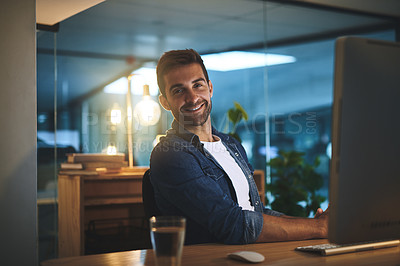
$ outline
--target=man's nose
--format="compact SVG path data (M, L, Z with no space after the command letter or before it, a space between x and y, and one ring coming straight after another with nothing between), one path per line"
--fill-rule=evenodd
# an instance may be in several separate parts
M193 103L193 104L197 102L199 98L197 94L193 89L189 89L188 91L187 89L186 98L186 102Z

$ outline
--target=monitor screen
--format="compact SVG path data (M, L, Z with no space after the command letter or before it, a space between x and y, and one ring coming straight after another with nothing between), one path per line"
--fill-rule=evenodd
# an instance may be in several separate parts
M336 41L333 114L332 125L332 156L330 174L330 195L329 238L330 242L341 244L365 241L400 239L400 123L399 119L400 115L400 44L396 43L353 37L341 37Z

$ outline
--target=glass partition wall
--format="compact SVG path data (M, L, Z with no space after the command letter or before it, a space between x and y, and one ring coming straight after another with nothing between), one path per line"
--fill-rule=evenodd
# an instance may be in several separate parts
M45 259L54 257L57 249L57 167L60 155L59 152L63 150L56 146L57 121L56 114L57 95L56 80L57 67L56 46L57 34L49 31L37 30L37 37L38 48L37 55L37 147L37 202L38 206L37 210L38 222L38 254L39 261Z
M304 160L311 164L317 156L321 162L315 171L323 177L323 185L318 192L327 198L328 192L330 149L331 111L333 87L334 42L336 37L347 34L367 36L373 38L389 40L395 40L395 31L389 27L364 27L372 17L307 7L303 7L266 1L237 0L231 7L222 2L213 9L213 17L226 19L226 13L241 15L239 20L235 17L229 18L230 23L242 22L236 28L219 23L216 27L206 26L216 34L229 34L232 38L232 45L220 44L220 39L211 40L199 38L204 33L204 25L193 27L189 39L195 37L196 41L179 43L170 27L171 36L162 36L162 41L152 42L153 35L134 36L135 27L132 23L132 36L126 35L121 39L114 40L114 45L101 53L97 39L99 28L84 27L71 29L72 24L92 19L97 13L100 17L120 1L108 1L60 23L60 30L56 32L37 31L38 49L37 55L38 95L38 204L39 261L57 257L57 174L61 163L66 161L66 154L75 152L88 153L104 153L113 145L118 153L128 154L127 127L127 99L128 77L133 73L138 79L133 79L131 95L132 109L143 99L143 81L139 79L145 76L149 86L149 97L158 102L158 93L154 78L154 67L159 56L166 50L188 48L194 48L203 55L236 50L256 53L262 56L264 63L260 66L221 71L208 66L210 79L214 88L212 116L213 125L220 131L227 133L233 129L226 112L238 102L248 114L248 120L240 122L235 128L254 168L266 171L267 190L271 182L267 161L277 157L280 150L304 152ZM172 116L161 108L161 117L155 125L144 125L133 119L132 139L134 166L148 166L151 151L158 135L165 134L172 121ZM154 51L153 58L141 56L134 44L148 41ZM122 56L120 51L112 54L119 42L123 46L128 42L133 46L130 50L136 57ZM268 65L267 53L289 57L289 61ZM145 8L148 19L158 16L158 5L154 4ZM177 7L172 2L162 4L162 8L173 9ZM111 22L107 23L118 33L118 22ZM118 110L119 116L117 124L111 110ZM241 12L236 8L251 5L251 9ZM273 201L274 195L269 193L266 202ZM297 18L285 21L283 14ZM147 30L161 25L154 22ZM71 46L72 35L77 45ZM381 23L381 17L372 22ZM150 71L149 76L142 73ZM84 45L89 39L90 45Z
M271 158L277 155L278 150L293 150L305 153L305 158L308 163L312 164L316 157L321 161L316 171L323 176L324 184L320 191L323 196L328 198L329 173L329 167L331 152L331 109L333 98L334 70L334 48L336 36L331 38L317 41L291 44L270 48L268 52L285 53L293 55L297 59L295 63L268 69L268 105L270 112L270 141L271 145L270 154ZM395 41L394 30L383 31L358 34L356 35L374 39ZM327 208L327 201L322 205Z

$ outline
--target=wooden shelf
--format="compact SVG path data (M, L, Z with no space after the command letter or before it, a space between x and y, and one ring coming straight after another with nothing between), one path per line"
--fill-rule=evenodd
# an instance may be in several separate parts
M84 174L80 175L72 175L60 174L58 178L58 205L59 239L59 257L67 257L85 255L85 232L88 228L89 223L93 221L118 217L129 219L145 216L141 205L142 201L142 179L143 175L148 168L138 167L127 172L107 174L89 175Z
M97 181L95 180L124 180L122 179L132 180L134 179L141 180L143 176L144 172L136 173L127 173L121 172L123 173L104 174L102 174L94 176L87 176L85 177L85 181L93 180Z
M138 195L138 196L125 197L111 198L93 198L85 199L84 204L84 206L98 206L103 205L122 204L127 204L142 203L142 195Z

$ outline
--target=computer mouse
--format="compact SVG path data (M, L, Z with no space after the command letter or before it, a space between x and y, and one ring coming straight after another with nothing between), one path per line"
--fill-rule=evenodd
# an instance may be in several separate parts
M265 259L265 258L262 254L252 251L239 251L237 252L231 253L227 255L228 257L228 258L232 259L246 262L255 263L263 262Z

